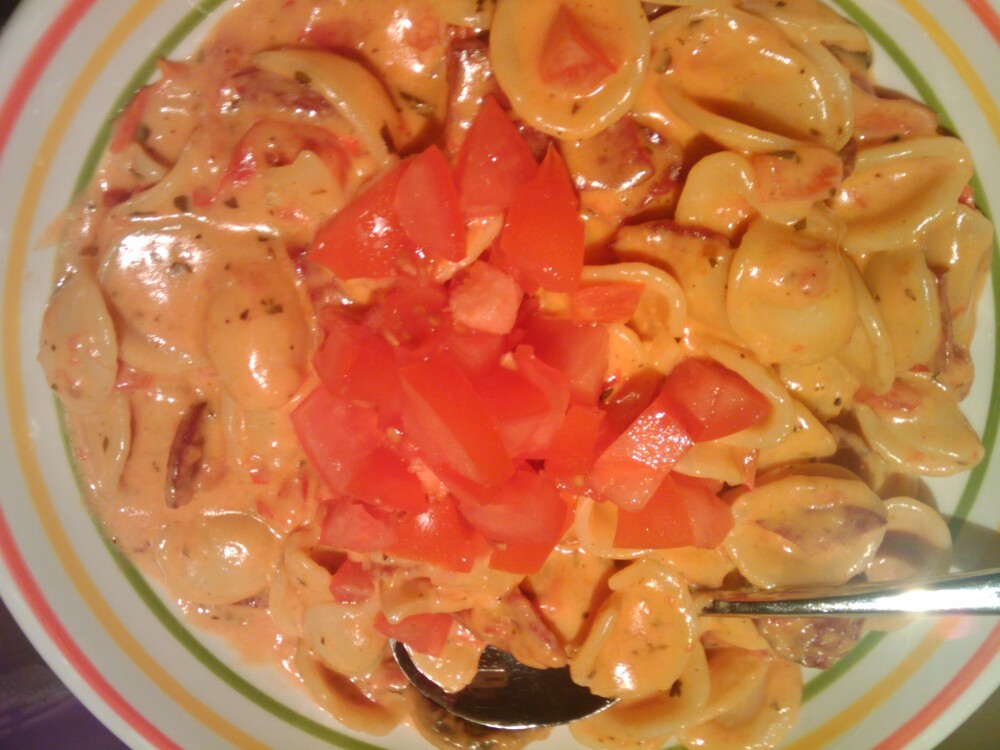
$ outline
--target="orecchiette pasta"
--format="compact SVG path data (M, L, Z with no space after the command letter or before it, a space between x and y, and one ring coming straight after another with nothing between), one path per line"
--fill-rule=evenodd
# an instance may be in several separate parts
M780 745L799 713L802 666L828 667L870 629L898 628L900 621L735 620L701 615L702 603L719 587L776 588L904 577L949 569L950 532L920 479L970 470L984 450L960 403L971 389L976 312L992 259L993 225L974 205L970 151L919 101L884 94L871 75L873 49L862 31L818 0L615 0L341 0L335 3L244 0L228 11L189 60L159 62L157 76L115 121L107 151L71 208L56 251L54 290L41 323L39 362L63 413L81 483L110 540L162 586L192 622L297 679L323 712L355 731L382 736L407 722L438 749L520 748L548 733L478 728L424 701L398 671L387 644L401 641L423 673L452 693L469 685L488 646L539 669L567 668L572 680L618 703L569 727L576 742L598 750L656 750L673 740L703 750L763 750Z

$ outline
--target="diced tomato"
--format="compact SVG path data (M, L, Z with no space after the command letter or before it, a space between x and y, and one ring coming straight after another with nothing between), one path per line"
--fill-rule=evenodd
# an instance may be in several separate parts
M447 328L440 341L440 349L453 358L463 371L472 377L480 376L494 369L507 349L506 338L501 335L468 329L464 325Z
M360 462L386 441L384 433L378 428L376 412L372 409L357 406L343 398L332 393L324 386L319 385L292 411L290 417L297 437L307 457L332 490L343 492Z
M409 616L397 623L391 623L381 612L377 615L374 625L375 630L388 638L401 642L417 652L435 656L439 655L447 642L453 623L453 615L446 613L422 613Z
M606 418L602 424L599 446L605 447L626 429L652 401L661 388L664 378L657 370L645 370L633 374L613 387L606 396L602 396L600 408L605 412Z
M529 468L522 468L498 488L475 501L462 499L458 501L462 516L487 539L493 542L519 545L544 544L554 546L565 529L567 517L567 507L555 485L550 480Z
M526 321L523 343L533 348L539 359L563 373L569 378L573 402L589 405L595 404L603 390L608 361L609 341L607 329L599 325L576 323L567 319L557 318L538 314Z
M375 582L371 572L360 563L349 559L343 562L332 575L329 588L334 600L343 604L357 604L367 601L375 593Z
M400 267L412 257L414 249L413 243L401 225L395 209L395 198L405 162L381 177L344 207L319 228L310 247L309 256L312 260L329 268L338 277L345 280L360 278L388 278L396 276Z
M357 501L343 499L328 503L322 516L319 544L362 553L380 552L388 549L397 540L397 532L393 518L390 514Z
M606 78L615 72L617 67L573 12L564 5L560 5L542 45L539 72L544 83L582 92L591 92Z
M451 495L439 498L431 498L428 510L422 513L403 513L398 519L395 527L397 538L395 542L387 551L391 554L408 559L435 564L450 570L465 572L471 570L476 560L489 553L489 544L459 513L456 500Z
M550 410L550 401L546 392L521 372L505 367L498 367L473 381L476 390L483 398L499 430L508 454L515 457L522 453Z
M465 223L459 208L459 195L449 167L441 151L434 145L424 151L406 160L404 170L399 182L395 198L395 207L401 226L415 246L417 252L433 260L459 261L466 255Z
M509 208L515 196L536 174L538 167L536 160L515 126L493 96L485 96L480 110L472 124L456 158L454 170L459 192L461 208L466 215L472 217L498 213Z
M753 426L767 419L772 410L771 401L741 376L716 362L698 358L689 358L681 362L667 375L663 388L669 391L686 410L684 421L690 436L695 442L711 440L731 434Z
M423 512L429 507L420 480L410 471L407 461L388 446L380 446L358 463L346 488L347 493L373 505L415 512Z
M672 393L664 388L634 422L604 450L595 463L590 476L591 483L600 499L610 501L624 509L634 511L643 508L664 478L681 457L689 450L693 443L685 428L683 407L679 407Z
M666 549L688 546L713 548L720 544L733 526L732 514L729 505L718 497L708 482L672 472L665 478L645 506L637 511L619 510L614 542L616 547L636 549Z
M507 334L513 329L524 293L514 279L503 271L483 261L476 261L452 283L448 305L454 321L474 330L498 334Z
M442 286L417 279L405 278L396 283L367 315L365 322L373 329L387 334L402 347L419 352L418 356L424 354L422 350L429 347L433 349L439 331L446 330L450 327L450 317L446 309L447 292Z
M570 294L570 317L572 321L608 324L626 322L634 316L645 286L638 283L621 282L619 283L605 283L583 286Z
M530 575L538 572L555 547L547 543L537 544L507 544L497 545L490 556L489 567L495 570L523 575Z
M558 292L571 292L578 286L584 260L584 225L579 213L579 203L564 162L556 149L550 146L535 176L516 193L511 203L499 241L500 265L507 268L527 293L534 293L540 289Z
M152 91L154 86L148 85L139 89L129 102L125 106L115 121L109 143L109 152L118 154L135 141L139 128L146 113Z
M487 486L498 486L511 475L514 468L497 427L486 404L469 379L453 359L441 354L403 367L399 370L403 391L403 426L409 437L423 452L432 466L436 464L447 466L475 482Z
M395 359L392 347L386 339L365 326L338 315L328 317L323 323L326 333L323 343L313 356L313 365L324 385L334 393L348 399L369 403L382 410L398 412L401 394Z
M552 440L562 421L571 400L571 392L572 384L564 373L541 360L530 346L520 345L513 350L513 360L518 373L531 382L545 394L548 404L546 410L538 415L536 428L519 452L519 457L529 459L544 459Z
M545 470L547 474L560 479L569 480L587 475L592 468L597 456L597 447L601 426L605 418L605 413L598 408L573 404L569 408L549 447L545 463Z

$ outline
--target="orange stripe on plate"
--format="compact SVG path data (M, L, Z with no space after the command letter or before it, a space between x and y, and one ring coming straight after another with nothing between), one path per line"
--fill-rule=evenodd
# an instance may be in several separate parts
M913 717L873 750L901 750L912 740L916 738L936 719L959 698L988 665L1000 650L1000 625L996 625L987 638L964 666L940 692Z
M2 337L3 367L12 435L23 477L51 550L58 560L64 573L109 636L137 667L161 690L199 722L235 746L251 750L266 750L266 746L213 712L172 677L154 657L145 650L119 618L77 556L49 495L39 460L29 437L32 433L26 409L21 369L22 355L19 344L22 285L31 230L56 151L67 136L72 120L94 83L116 53L162 0L136 0L117 20L74 79L44 135L22 193L11 234L10 253L4 284ZM21 592L38 607L34 611L47 633L58 635L57 643L68 658L73 654L83 656L44 598L44 593L36 586L27 585ZM86 659L74 658L71 663L85 667L81 674L103 699L111 698L109 705L141 734L149 727L132 723L142 717L123 700L115 700L116 694L102 688L100 675ZM7 559L13 559L14 541L8 533L2 543L7 547ZM23 560L14 559L15 564L22 562L20 584L31 579ZM172 750L175 746L164 737L159 747Z
M939 624L913 648L909 652L891 672L863 695L832 718L803 737L785 746L782 750L814 750L825 746L844 734L870 715L887 701L917 673L935 653L957 624L957 618L941 619Z
M1000 15L988 0L965 0L966 3L983 24L987 30L998 44L1000 44Z
M916 0L897 0L900 6L914 18L934 44L944 53L974 98L978 106L984 114L997 142L1000 143L1000 107L978 73L976 68L963 52L960 44L950 37L934 16L930 13ZM966 0L972 8L973 2Z

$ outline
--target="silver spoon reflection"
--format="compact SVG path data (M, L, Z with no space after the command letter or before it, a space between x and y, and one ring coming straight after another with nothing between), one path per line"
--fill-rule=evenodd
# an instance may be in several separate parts
M897 582L853 584L839 587L808 588L780 591L745 591L741 590L705 592L699 600L702 614L717 616L782 617L857 617L903 615L910 616L960 614L1000 614L1000 569ZM525 666L503 651L488 647L480 660L478 673L470 685L456 693L447 692L417 668L404 645L394 641L391 645L396 660L414 687L429 700L455 715L477 724L504 729L527 729L565 724L593 714L613 704L617 699L597 696L571 680L568 667L557 669L537 669Z

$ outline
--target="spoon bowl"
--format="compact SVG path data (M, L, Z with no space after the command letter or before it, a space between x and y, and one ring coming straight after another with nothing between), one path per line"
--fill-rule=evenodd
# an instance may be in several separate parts
M782 591L724 590L705 592L699 599L703 614L715 616L770 617L860 617L882 615L1000 614L1000 568L983 571L885 583L861 583L838 587L806 588ZM446 691L417 668L404 644L394 640L391 645L394 656L405 675L419 692L434 703L462 719L490 727L505 729L527 729L560 725L590 716L614 704L617 699L597 696L571 680L568 667L557 669L535 669L520 663L506 652L490 647L485 649L479 663L479 670L470 685L457 692Z

